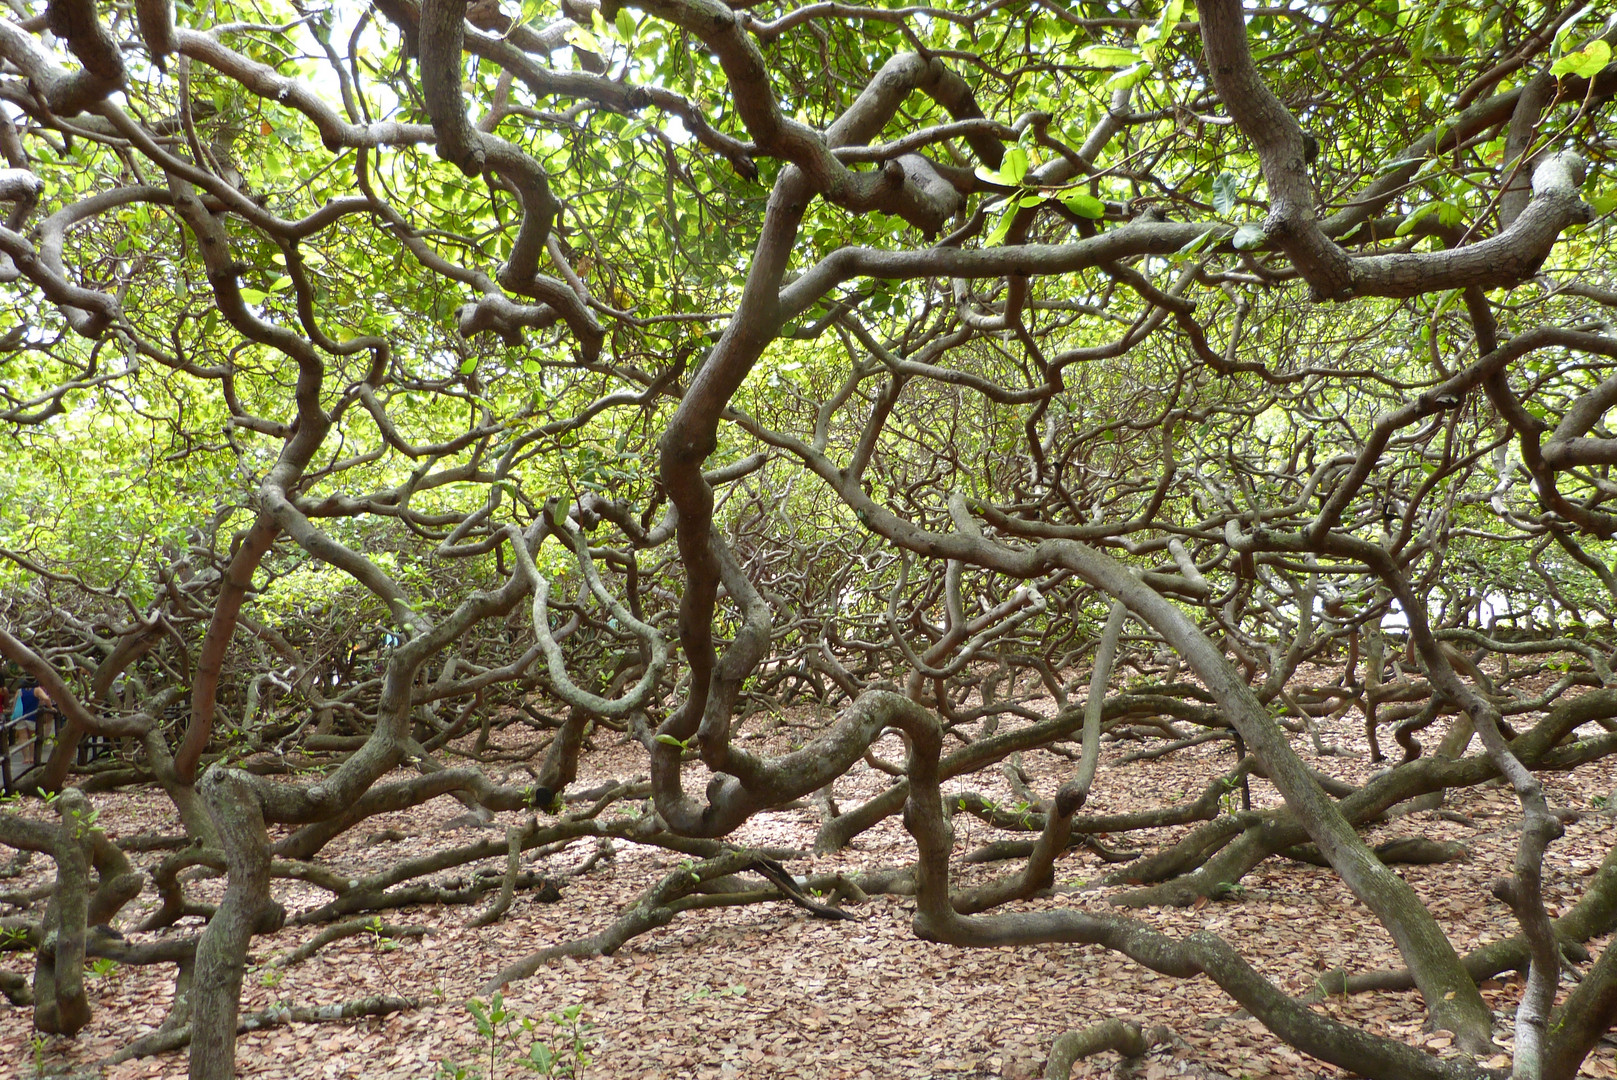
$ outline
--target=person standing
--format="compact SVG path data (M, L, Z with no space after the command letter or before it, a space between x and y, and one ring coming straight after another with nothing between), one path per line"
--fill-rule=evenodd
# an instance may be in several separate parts
M11 745L19 749L31 749L24 759L29 767L39 764L49 738L46 720L54 715L54 705L48 693L31 677L25 675L17 689L11 710Z

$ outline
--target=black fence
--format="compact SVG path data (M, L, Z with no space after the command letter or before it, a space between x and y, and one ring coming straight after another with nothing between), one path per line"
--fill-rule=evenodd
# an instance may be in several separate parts
M33 773L48 761L55 748L63 722L55 709L39 709L19 719L8 715L0 718L0 793L11 794L31 790L29 779ZM80 740L76 754L77 764L88 764L112 750L112 740L99 736L87 736Z

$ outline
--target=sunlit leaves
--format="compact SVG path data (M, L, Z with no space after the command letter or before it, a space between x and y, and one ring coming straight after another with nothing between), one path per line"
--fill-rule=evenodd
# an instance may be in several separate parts
M1007 182L1012 185L1020 184L1027 174L1031 162L1025 149L1018 145L1009 147L1005 153L1000 172Z
M1249 223L1240 226L1236 231L1232 239L1233 246L1238 250L1249 250L1261 246L1266 240L1266 232L1262 225Z
M1003 242L1014 222L1014 212L1009 208L1015 204L1008 204L1006 209L1002 211L994 226L985 238L985 243L990 246L994 246Z
M1105 204L1099 199L1085 192L1080 191L1061 196L1061 202L1076 215L1086 218L1095 219L1103 217L1105 212Z
M1460 208L1451 202L1437 201L1422 204L1409 213L1396 228L1395 235L1400 236L1409 235L1426 217L1435 215L1440 226L1444 228L1453 228L1459 225L1462 217Z
M992 169L985 166L978 166L976 170L978 177L992 184L1014 187L1019 185L1026 176L1030 166L1030 159L1026 150L1018 144L1007 148L1000 169Z
M1550 70L1552 75L1559 77L1564 75L1571 74L1586 78L1592 78L1610 63L1612 55L1612 48L1605 40L1596 39L1577 52L1563 56L1553 63Z
M1209 228L1181 246L1176 255L1182 257L1196 255L1219 235L1218 230Z
M1077 55L1080 62L1096 67L1105 68L1125 68L1140 62L1143 54L1138 50L1111 46L1093 45L1079 49Z
M674 108L603 106L502 78L487 55L465 65L467 110L544 165L561 204L554 233L599 310L618 309L602 370L578 373L561 327L527 328L518 347L489 336L458 340L456 315L509 254L521 211L512 190L485 177L466 178L423 145L371 147L363 158L365 177L402 223L356 213L301 240L314 325L340 343L366 333L386 336L407 389L386 398L412 439L450 438L486 403L497 421L538 426L620 386L613 370L656 376L699 362L746 282L768 185L784 165L761 153L756 183L694 138ZM1228 252L1264 248L1264 191L1253 150L1208 93L1196 36L1179 28L1196 14L1180 0L1156 0L1117 20L1074 23L1022 6L983 9L969 24L929 14L904 27L855 17L818 19L759 45L784 115L823 131L897 50L927 46L969 82L984 116L999 122L1046 112L1049 126L1010 145L995 168L960 139L922 146L965 196L963 245L1017 243L1061 244L1150 206L1183 231L1166 248L1222 274L1241 263ZM1457 94L1498 59L1497 15L1442 0L1366 0L1320 21L1305 8L1256 8L1248 31L1278 94L1328 149L1314 170L1322 218L1344 208L1379 172L1412 174L1351 243L1386 243L1389 216L1404 213L1398 235L1478 221L1477 240L1491 234L1502 147L1499 127L1423 154L1406 149L1449 117ZM246 343L213 308L206 272L172 211L153 202L69 230L65 259L86 283L124 290L133 328L199 367L231 362L245 411L278 423L289 414L290 384L285 359ZM244 170L242 190L271 213L293 221L352 191L359 154L327 154L298 112L191 64L192 124L204 166ZM688 32L639 9L611 6L608 17L581 7L566 41L602 57L617 84L679 96L720 132L750 141L717 57ZM833 392L849 358L833 353L838 305L866 331L913 347L957 313L954 297L917 283L853 281L796 318L787 331L817 340L782 342L754 375L779 394ZM131 400L221 461L241 474L218 489L250 488L275 440L234 431L223 445L224 412L179 376L132 383ZM900 251L931 242L896 216L811 201L793 245L793 274L848 245ZM423 120L396 34L378 17L365 32L350 76L369 119L411 125ZM244 214L220 213L236 247L241 294L256 316L302 332L290 275ZM125 182L131 154L91 138L72 138L37 156L54 207ZM1059 349L1094 345L1115 329L1092 318L1093 281L1034 275L1040 303L1028 320ZM342 107L329 69L314 77L306 26L224 36ZM633 485L638 465L585 462L588 441L547 445L529 467L555 493L563 464L573 484ZM1077 149L1108 113L1113 89L1134 85L1123 131L1059 181L1040 181L1041 166L1061 159L1044 135ZM1590 76L1611 60L1587 18L1569 20L1549 55L1558 76ZM898 139L952 118L919 92L870 141ZM156 78L129 91L143 117L178 116L176 80ZM1015 349L995 343L967 360L1013 382ZM335 406L366 358L332 358L326 405ZM360 416L341 428L345 451L369 453L379 442ZM1220 342L1219 296L1195 296L1212 342ZM392 459L343 481L357 488L394 479ZM1132 264L1158 284L1177 258L1160 253ZM558 18L560 8L528 0L519 13L530 26ZM1277 292L1293 287L1282 252L1265 261ZM1543 131L1558 138L1578 103L1567 99ZM581 60L562 47L545 61L566 74ZM461 268L462 277L425 269L421 252ZM1106 314L1135 317L1126 289ZM983 282L982 312L994 314L994 285ZM1604 213L1617 201L1603 189L1589 198ZM475 504L473 491L440 497Z

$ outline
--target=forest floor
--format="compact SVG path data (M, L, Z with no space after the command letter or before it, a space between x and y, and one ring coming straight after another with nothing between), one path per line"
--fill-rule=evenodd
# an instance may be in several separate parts
M918 940L911 929L912 899L879 895L852 908L858 921L825 921L785 902L689 912L605 958L561 961L506 990L506 1008L536 1023L494 1049L526 1053L536 1038L565 1049L569 1040L544 1018L575 1004L588 1027L589 1080L650 1080L795 1077L811 1080L1026 1080L1039 1076L1055 1036L1114 1016L1172 1032L1130 1071L1147 1080L1176 1076L1249 1080L1346 1075L1286 1048L1206 979L1174 980L1095 947L1063 944L975 951ZM497 971L526 954L603 929L643 889L682 861L674 852L619 844L614 856L561 883L561 901L547 904L521 891L504 919L480 930L464 925L481 906L414 908L386 913L387 922L427 927L425 937L350 937L283 971L266 965L316 934L318 927L291 927L254 941L243 996L243 1013L276 1005L323 1005L385 993L423 999L420 1008L355 1022L285 1025L239 1038L238 1075L265 1080L335 1077L430 1080L451 1060L484 1080L531 1075L507 1059L492 1074L466 1004ZM1235 899L1120 913L1094 883L1110 869L1089 851L1072 851L1058 864L1055 894L1023 905L1131 914L1172 935L1211 929L1232 941L1257 968L1294 995L1308 992L1325 969L1358 972L1398 965L1389 937L1329 870L1272 859L1246 878ZM1371 842L1412 835L1465 842L1470 857L1455 864L1399 867L1462 951L1513 933L1513 919L1487 886L1510 868L1520 816L1510 790L1489 785L1452 794L1447 808L1469 817L1471 826L1426 811L1393 819L1369 832ZM103 966L88 979L95 1019L75 1040L32 1035L29 1011L0 1004L0 1076L66 1072L115 1080L186 1075L184 1051L102 1067L95 1064L163 1021L173 996L173 968ZM1552 915L1570 906L1617 837L1606 803L1617 783L1617 761L1545 778L1552 805L1580 813L1550 852L1545 878ZM1233 763L1229 743L1206 744L1154 761L1115 764L1140 743L1108 742L1085 813L1115 813L1193 797ZM465 809L447 797L408 812L384 815L334 842L320 857L357 873L474 839L475 826L448 827ZM1446 1033L1422 1032L1422 1005L1412 992L1333 997L1316 1008L1373 1031L1450 1054ZM906 865L914 848L896 816L858 838L849 850L789 863L796 875ZM115 838L177 829L177 821L160 791L95 795L101 825ZM1349 755L1318 757L1301 737L1297 748L1312 766L1357 783L1372 771L1355 712L1320 732ZM761 815L732 840L811 850L820 810L807 807ZM577 787L640 775L644 753L610 731L597 736ZM1485 983L1502 1055L1508 1052L1519 976ZM1037 751L1020 759L1036 790L1050 796L1073 764ZM835 786L845 809L884 787L888 777L862 764ZM581 841L528 865L557 876L578 869L597 849ZM962 813L955 818L957 855L1008 835ZM807 731L760 716L754 751L781 751ZM276 894L292 915L322 904L328 895L298 882L276 881ZM996 771L947 785L947 793L972 789L1013 806L1016 798ZM1617 1051L1605 1044L1583 1066L1589 1077L1617 1079ZM1113 846L1150 849L1183 833L1168 829L1109 839ZM1078 1063L1073 1076L1108 1076L1119 1059L1110 1053ZM151 888L118 919L126 932L156 904ZM45 882L49 862L38 859L7 891ZM962 867L963 882L983 881L1015 864ZM30 957L6 953L2 966L31 976ZM1279 803L1266 781L1252 781L1256 805ZM408 835L401 843L366 843L385 828ZM896 735L877 748L883 758L903 759ZM196 934L202 920L188 917L167 934ZM210 900L217 881L190 885L196 897Z

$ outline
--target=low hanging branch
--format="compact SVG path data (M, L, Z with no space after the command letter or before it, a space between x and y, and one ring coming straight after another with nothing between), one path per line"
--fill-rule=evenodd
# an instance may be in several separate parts
M646 706L669 660L668 645L660 633L652 626L638 619L605 588L590 556L587 539L568 523L562 522L554 526L557 533L570 544L590 591L621 625L625 626L643 643L649 654L645 671L635 686L616 699L603 698L576 685L567 673L565 656L550 630L547 603L550 583L538 570L532 554L525 543L515 541L512 546L517 562L517 572L533 591L532 624L545 659L553 688L562 699L574 707L615 719L623 719Z
M1136 1024L1113 1018L1083 1029L1066 1032L1055 1039L1046 1066L1043 1080L1068 1080L1075 1063L1083 1058L1107 1051L1117 1051L1124 1059L1141 1057L1148 1048L1148 1040Z
M1562 958L1612 923L1606 868L1571 913L1551 921L1545 853L1617 753L1613 706L1617 439L1617 244L1609 163L1617 28L1569 6L1426 4L1441 63L1409 64L1408 20L1340 17L1334 6L1167 0L1117 19L1051 8L798 5L776 19L727 0L568 0L556 6L439 0L300 5L283 23L177 20L173 0L46 0L0 15L0 633L0 652L40 683L65 723L44 767L7 786L65 792L59 806L0 815L0 845L53 866L16 864L2 927L32 958L39 1028L83 1031L96 997L84 961L178 965L174 1011L141 1052L189 1043L195 1080L229 1080L237 1029L408 1007L408 995L239 1018L243 973L255 948L294 964L342 937L418 933L378 920L392 907L451 904L483 926L558 892L550 860L576 842L628 841L688 858L587 937L517 961L502 980L560 956L595 956L694 910L786 899L820 918L849 918L814 890L913 895L916 935L972 948L1079 940L1183 979L1205 975L1285 1044L1385 1080L1474 1080L1478 1066L1333 1021L1252 970L1229 941L1056 906L1058 867L1138 857L1091 886L1115 907L1241 900L1235 883L1276 855L1321 861L1374 915L1410 971L1332 978L1344 988L1413 983L1429 1023L1484 1058L1499 1027L1475 977L1503 962L1530 967L1511 1056L1521 1080L1570 1078L1617 1014L1617 952L1596 960L1556 1014ZM1475 950L1385 863L1459 856L1458 845L1365 842L1363 831L1500 774L1514 786L1524 819L1513 877L1494 893L1517 913L1522 935ZM853 879L800 875L731 845L814 798L827 850L902 812L916 854ZM1463 709L1438 752L1365 779L1295 753L1358 707L1401 741ZM94 770L80 791L156 779L183 826L172 854L92 829L71 778ZM428 817L448 795L488 831L355 869L341 838ZM608 742L612 776L650 779L540 827L536 820ZM1050 1073L1103 1046L1136 1055L1151 1038L1120 1019L1055 1039ZM140 930L206 919L201 935L123 942L105 932L146 888L158 899ZM283 934L278 902L292 880L324 891ZM1176 792L1149 792L1140 763L1174 754ZM1254 775L1285 803L1232 808ZM1413 651L1389 648L1380 626L1398 607ZM567 547L565 572L540 575L548 536ZM991 800L1007 758L1017 804ZM950 878L981 856L1024 861ZM1303 86L1286 57L1316 57Z
M420 1007L423 1003L421 999L386 995L378 995L325 1006L278 1006L241 1017L237 1027L237 1035L297 1023L329 1023L390 1014ZM125 1061L174 1051L190 1044L192 1037L192 1025L187 1024L168 1031L155 1033L117 1052L99 1063L104 1069Z
M391 940L424 936L432 932L427 926L385 923L375 915L348 921L330 926L321 931L308 941L291 952L272 961L273 967L288 968L301 964L327 945L336 941L358 936L371 935L380 940Z

